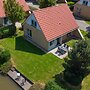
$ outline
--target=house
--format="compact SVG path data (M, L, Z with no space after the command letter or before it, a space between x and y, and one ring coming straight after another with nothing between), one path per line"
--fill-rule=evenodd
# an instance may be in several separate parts
M88 20L90 20L90 0L81 0L77 2L74 7L74 11L73 11L75 15L85 18Z
M31 42L40 48L45 51L49 51L54 48L61 44L66 42L67 41L71 39L71 36L75 36L76 37L81 38L82 35L81 34L79 28L78 30L78 25L77 25L73 16L67 4L59 4L61 5L49 7L38 10L33 11L31 14L24 23L23 25L24 35L25 39L29 41L30 42Z
M0 0L0 26L9 25L11 24L10 20L8 20L8 18L6 16L4 6L4 2L3 4L4 0ZM28 6L25 1L26 0L16 0L23 8L24 11L27 12L30 10Z

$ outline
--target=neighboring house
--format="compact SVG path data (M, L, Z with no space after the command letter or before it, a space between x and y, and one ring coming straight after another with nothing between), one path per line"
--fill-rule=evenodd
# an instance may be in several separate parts
M80 1L76 3L74 7L74 11L73 11L75 15L80 16L89 20L90 20L90 0L80 0Z
M0 26L10 25L11 23L9 19L8 21L8 18L6 16L4 6L4 2L3 4L4 0L0 0ZM30 10L28 6L25 1L26 0L16 0L23 8L24 11L27 12Z
M76 37L81 38L81 34L79 28L78 30L78 25L77 25L73 16L67 4L61 4L58 6L54 6L46 8L45 8L38 10L32 12L31 14L24 23L23 26L24 31L24 35L25 39L29 41L30 42L31 42L40 48L45 51L49 51L54 48L61 44L66 42L67 41L71 39L71 35L72 36Z

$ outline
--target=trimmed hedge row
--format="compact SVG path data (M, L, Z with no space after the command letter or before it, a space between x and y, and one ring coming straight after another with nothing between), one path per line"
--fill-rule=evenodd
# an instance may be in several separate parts
M0 39L8 37L14 35L16 31L16 27L14 25L10 25L5 27L4 27L0 29Z

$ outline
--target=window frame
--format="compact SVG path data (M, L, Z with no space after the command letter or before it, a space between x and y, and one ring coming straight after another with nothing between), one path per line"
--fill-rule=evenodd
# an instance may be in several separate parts
M35 20L31 20L31 25L36 28L37 26L37 22Z
M53 40L50 42L50 46L52 46L54 44L54 40Z
M28 29L27 28L27 33L28 37L32 38L32 30Z
M82 4L87 6L88 5L88 1L83 0L85 1L82 2L84 3Z

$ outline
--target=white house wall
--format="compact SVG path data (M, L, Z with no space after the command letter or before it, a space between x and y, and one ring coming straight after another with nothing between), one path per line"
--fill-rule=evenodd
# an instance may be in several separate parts
M35 18L36 17L32 14L31 14L26 21L27 24L32 25L31 22L32 20L36 21L37 25L37 27L35 27L39 30L41 30L37 21Z
M83 4L83 1L88 1L88 5L86 6L90 6L90 0L81 0L77 3L82 4Z

